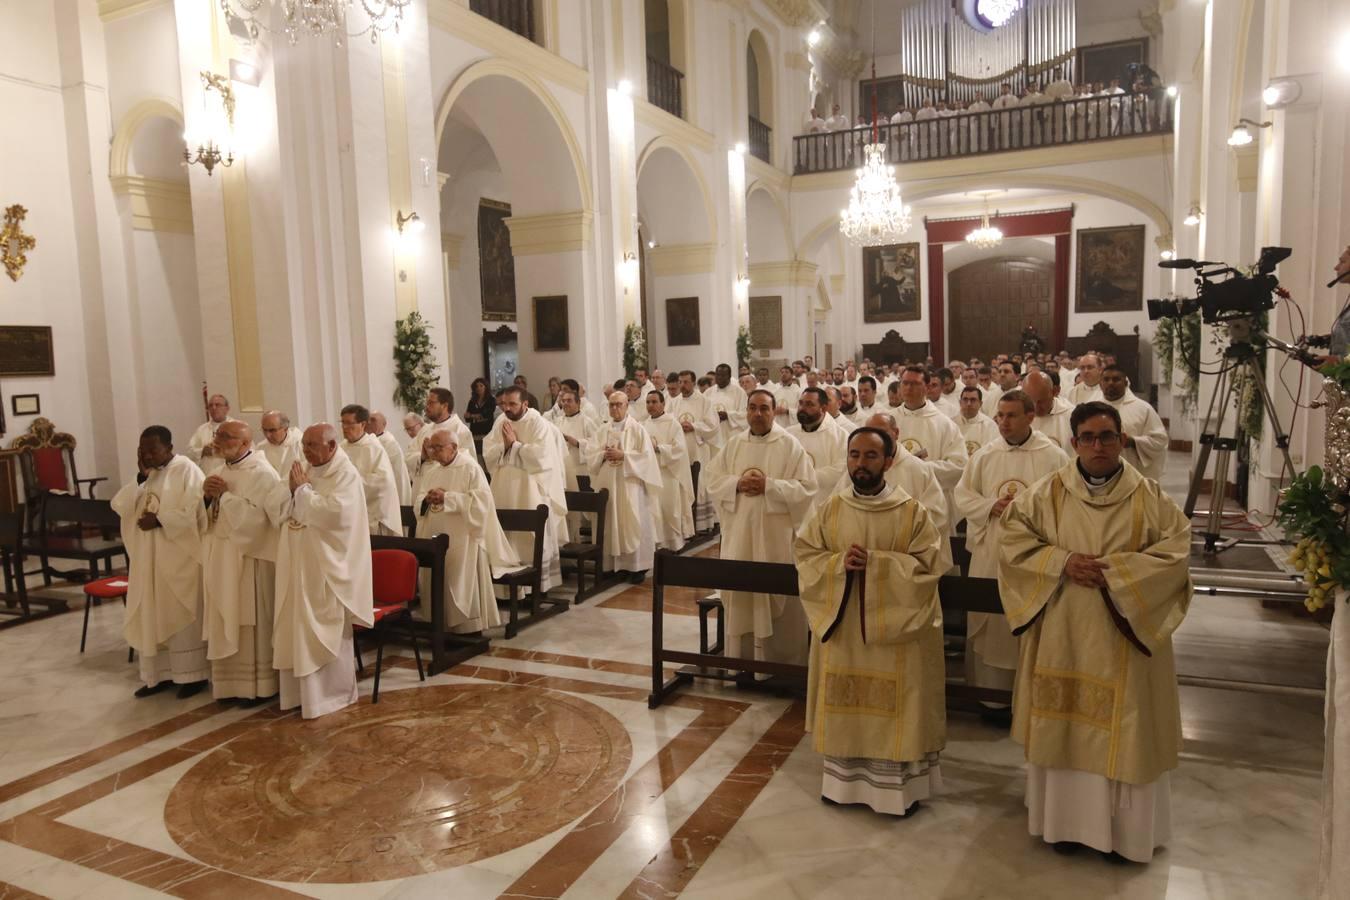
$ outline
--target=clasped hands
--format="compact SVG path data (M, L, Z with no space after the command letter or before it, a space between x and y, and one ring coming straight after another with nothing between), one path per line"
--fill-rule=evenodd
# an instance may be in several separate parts
M228 492L228 484L221 476L217 475L207 477L203 485L203 494L205 498L214 500Z
M429 505L436 507L443 507L445 499L445 493L444 489L438 488L429 490L425 498Z
M852 544L846 552L844 556L844 567L845 571L863 571L866 567L868 560L868 551L864 548L856 544Z
M755 471L749 471L742 475L737 484L737 493L742 493L751 496L762 496L765 490L766 478L762 473Z
M624 453L621 449L614 447L607 447L602 454L605 461L612 463L617 463L622 461L624 457Z
M501 431L504 449L509 450L514 444L518 442L518 437L510 420L504 422Z
M1012 494L1007 494L997 500L991 509L990 514L990 518L1000 518L1007 506L1011 503L1014 498Z
M293 463L289 473L288 480L289 488L292 495L303 485L310 484L310 480L306 471L298 461Z
M1093 588L1107 588L1107 582L1103 572L1110 567L1107 562L1098 556L1079 553L1071 553L1066 561L1064 573L1074 583L1084 587Z

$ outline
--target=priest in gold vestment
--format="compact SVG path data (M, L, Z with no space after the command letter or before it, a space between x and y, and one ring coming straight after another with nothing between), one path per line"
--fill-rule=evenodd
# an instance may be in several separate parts
M799 531L795 546L801 601L812 631L806 721L817 751L825 755L822 800L832 804L865 804L877 812L903 816L941 787L939 754L945 744L945 680L938 580L944 567L939 549L946 539L919 503L883 477L895 458L895 441L883 430L864 427L849 436L847 464L853 488L832 495L812 511Z
M1000 596L1011 628L1021 638L1014 702L1013 738L1024 745L1028 767L1026 800L1030 832L1066 853L1086 846L1133 861L1146 862L1170 837L1169 772L1177 766L1182 737L1171 636L1186 614L1192 590L1189 576L1190 526L1187 517L1158 485L1121 459L1123 441L1119 413L1107 403L1089 402L1074 409L1071 422L1077 459L1015 498L1004 512L999 571Z

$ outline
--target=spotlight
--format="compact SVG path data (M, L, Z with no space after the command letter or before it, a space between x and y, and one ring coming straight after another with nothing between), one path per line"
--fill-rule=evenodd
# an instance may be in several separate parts
M1262 92L1262 98L1265 105L1272 109L1284 108L1298 101L1302 91L1301 85L1297 80L1286 78L1272 80Z
M740 155L744 156L747 152L747 145L743 142L737 142L734 147L735 152Z
M623 79L618 82L617 89L623 96L631 96L633 92L633 86L631 81L627 79Z
M821 37L819 30L813 29L807 34L807 42L809 46L814 47L820 43Z
M257 87L260 82L261 74L257 66L247 60L231 59L229 63L231 81Z
M1175 258L1176 255L1174 250L1170 249L1165 249L1160 252L1160 258L1164 261L1169 261Z
M1177 97L1179 92L1177 85L1169 85L1166 89L1166 93L1168 97L1173 98Z

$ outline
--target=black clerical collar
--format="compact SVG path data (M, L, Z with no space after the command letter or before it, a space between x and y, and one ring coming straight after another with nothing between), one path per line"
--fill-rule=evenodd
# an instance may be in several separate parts
M1005 442L1011 447L1018 447L1022 446L1030 440L1033 432L1029 431L1025 438L1020 441L1015 442L1007 438L1004 438Z
M1099 487L1108 483L1120 473L1123 468L1123 464L1119 464L1116 468L1109 473L1103 476L1094 476L1087 472L1079 459L1076 463L1077 469L1081 477L1090 485L1095 487Z
M249 457L254 452L250 449L233 461L227 461L227 465L233 466L237 465Z

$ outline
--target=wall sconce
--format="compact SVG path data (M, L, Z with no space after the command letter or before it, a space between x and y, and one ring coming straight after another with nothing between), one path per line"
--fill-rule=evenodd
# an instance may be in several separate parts
M1179 90L1177 86L1175 84L1167 86L1166 91L1166 95L1170 98L1175 98L1178 96Z
M405 215L399 209L396 219L397 230L401 236L406 232L412 234L419 234L425 231L425 224L415 211Z
M741 274L738 279L739 286L744 290L748 289L751 285L751 278L746 274Z
M233 151L233 133L235 106L235 97L226 76L214 74L203 70L200 74L203 85L203 122L205 126L199 135L185 132L184 160L189 165L196 163L202 164L210 177L216 165L231 166L234 160ZM213 102L211 95L214 90L221 96L218 103ZM195 156L192 148L196 144Z
M1173 249L1162 249L1159 255L1161 260L1165 261L1169 261L1175 258L1176 254Z
M620 272L626 295L636 288L640 272L639 262L635 253L629 251L624 254L620 268Z
M5 209L2 228L0 226L0 259L10 280L17 282L22 275L27 261L26 253L36 247L37 243L35 237L24 232L21 225L28 212L21 204L13 204Z
M808 46L815 48L820 43L822 35L818 29L813 28L808 34L806 39Z
M1273 122L1257 122L1243 117L1234 128L1227 141L1228 145L1232 147L1239 147L1251 144L1254 139L1248 126L1265 129L1273 126Z
M734 146L734 151L739 155L744 156L747 152L747 146L745 142L737 142Z
M617 89L620 94L627 97L631 97L633 93L633 85L630 79L621 79L617 85Z
M1183 224L1191 227L1198 226L1203 216L1203 212L1197 204L1192 204L1188 213L1183 220Z

